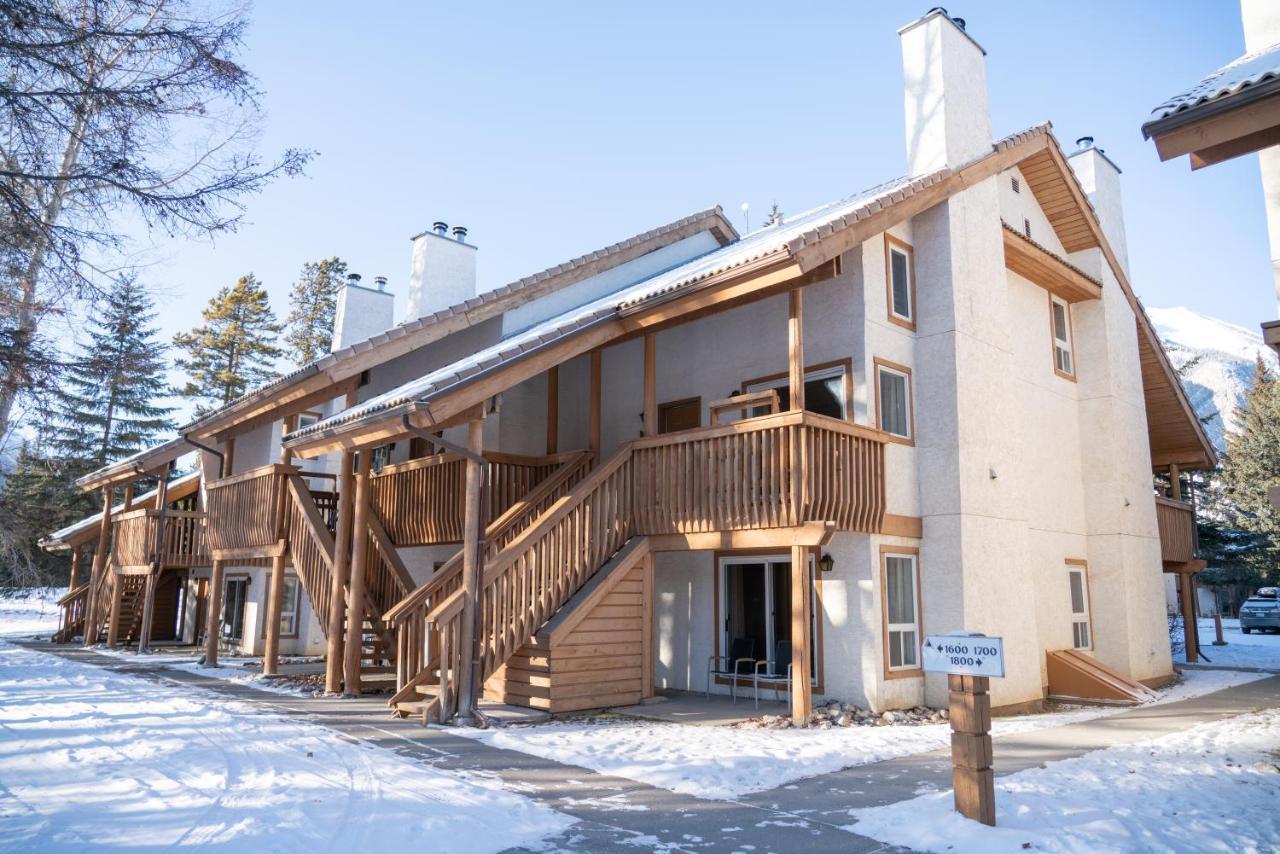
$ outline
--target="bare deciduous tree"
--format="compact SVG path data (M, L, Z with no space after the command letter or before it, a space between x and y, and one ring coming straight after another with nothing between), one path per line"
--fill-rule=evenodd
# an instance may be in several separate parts
M245 199L273 178L299 172L312 153L291 148L269 162L254 152L262 117L254 78L237 59L246 25L245 6L183 0L0 0L0 343L0 438L8 431L15 400L47 367L45 354L36 347L42 321L102 292L118 274L111 269L113 254L125 252L137 227L197 237L233 229L242 218Z

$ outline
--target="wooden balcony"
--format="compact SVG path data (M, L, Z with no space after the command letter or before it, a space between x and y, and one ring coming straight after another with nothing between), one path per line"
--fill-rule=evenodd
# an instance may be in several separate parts
M1196 559L1197 539L1194 508L1191 504L1156 495L1157 518L1163 562L1167 564L1186 564Z
M206 541L205 516L204 512L167 510L163 512L151 509L140 509L121 513L113 519L112 560L119 571L127 574L149 572L156 563L157 555L160 568L185 568L210 565L211 557ZM157 537L159 533L158 556ZM158 528L163 521L163 529Z
M297 471L292 465L272 464L206 483L207 535L210 552L221 560L267 556L279 543L281 514L286 493L286 476Z

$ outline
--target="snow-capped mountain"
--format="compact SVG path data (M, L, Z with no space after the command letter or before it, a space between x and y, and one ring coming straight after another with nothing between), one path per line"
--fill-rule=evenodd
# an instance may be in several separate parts
M1235 428L1234 409L1243 399L1249 386L1257 356L1261 354L1273 367L1277 366L1276 356L1264 343L1259 332L1198 313L1184 307L1146 309L1174 365L1178 369L1198 358L1182 379L1193 405L1201 416L1218 414L1205 424L1206 431L1219 450L1225 449L1225 433Z

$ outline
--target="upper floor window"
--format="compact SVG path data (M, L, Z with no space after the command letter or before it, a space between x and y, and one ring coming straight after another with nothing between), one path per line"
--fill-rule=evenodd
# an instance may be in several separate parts
M851 360L844 360L809 367L805 374L805 410L819 414L845 420L849 420L851 392ZM744 382L743 393L759 391L771 388L778 390L780 411L786 411L790 408L789 391L789 378L785 373ZM762 408L751 412L753 418L767 413Z
M1067 562L1071 616L1073 649L1086 650L1092 648L1092 641L1087 572L1087 568L1083 562Z
M910 329L915 328L915 287L913 257L913 251L910 245L886 233L885 237L886 249L886 288L888 307L888 319L892 322Z
M1075 374L1070 307L1063 299L1050 295L1051 329L1053 340L1054 373L1069 379L1075 379Z
M315 412L303 412L298 415L295 429L300 430L318 423L321 418L319 413Z
M911 378L911 372L909 368L875 358L876 374L876 390L877 424L881 430L908 442L913 441L913 424Z

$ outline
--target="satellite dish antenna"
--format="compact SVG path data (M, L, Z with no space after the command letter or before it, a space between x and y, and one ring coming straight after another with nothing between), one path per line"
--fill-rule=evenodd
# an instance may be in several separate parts
M744 217L744 233L749 232L749 202L744 201L740 206Z

